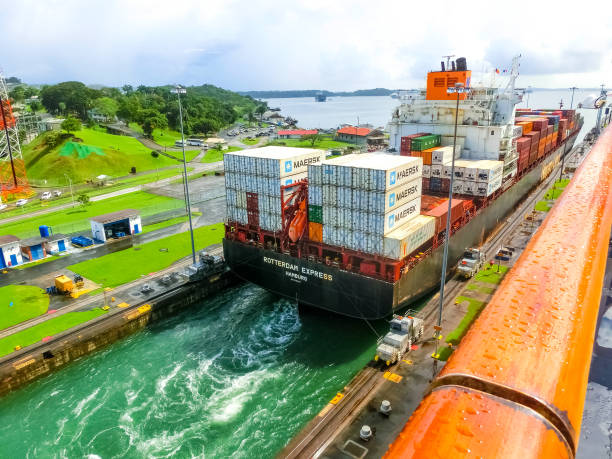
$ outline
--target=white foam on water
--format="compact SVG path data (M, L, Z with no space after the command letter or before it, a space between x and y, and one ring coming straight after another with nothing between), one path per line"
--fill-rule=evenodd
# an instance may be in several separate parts
M165 395L165 388L169 381L175 378L178 373L184 364L177 364L173 369L167 376L163 376L157 380L156 387L156 392Z
M94 391L85 398L80 401L79 402L76 407L72 410L72 412L76 417L80 416L83 410L88 403L95 398L100 391L100 388L96 388Z

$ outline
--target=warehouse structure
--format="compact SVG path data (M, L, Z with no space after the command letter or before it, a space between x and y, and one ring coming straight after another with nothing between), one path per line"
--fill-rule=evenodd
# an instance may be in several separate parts
M61 234L52 234L45 238L46 239L44 245L46 252L52 254L64 252L67 250L69 239L67 235Z
M90 219L91 228L93 237L96 242L102 243L111 238L117 238L140 233L142 230L141 218L138 210L132 209L125 209L120 211L110 213L94 217Z
M16 266L23 263L19 241L21 240L17 237L12 235L0 236L0 269L13 266Z
M46 238L39 236L34 237L23 240L20 241L21 251L22 257L26 260L33 261L45 258L47 254L44 245L46 242Z

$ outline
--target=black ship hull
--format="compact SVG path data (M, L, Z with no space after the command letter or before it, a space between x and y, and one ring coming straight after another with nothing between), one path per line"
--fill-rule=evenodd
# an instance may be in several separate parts
M439 286L444 247L440 246L394 283L369 277L316 262L297 258L243 243L224 239L223 244L225 258L231 269L240 277L273 292L301 303L351 317L372 320L387 317L399 308L419 299ZM460 259L466 247L480 246L486 238L515 207L531 189L544 179L543 171L550 170L552 163L559 160L561 155L571 151L575 136L552 153L540 164L530 171L450 237L448 260L448 266L453 267Z

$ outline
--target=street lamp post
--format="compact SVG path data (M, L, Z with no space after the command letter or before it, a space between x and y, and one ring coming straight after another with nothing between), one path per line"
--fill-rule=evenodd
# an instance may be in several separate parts
M450 230L454 173L456 144L457 136L458 116L459 102L461 94L469 92L469 88L465 88L463 83L456 83L455 86L447 89L447 94L457 94L455 121L454 131L453 150L451 168L451 173L449 189L448 206L446 224L442 267L440 289L438 318L437 325L438 335L441 326L443 305L444 303L444 291L446 279L447 264ZM436 339L436 350L438 344Z
M183 168L187 209L189 222L193 264L195 264L196 260L194 238L191 209L187 175L186 165L185 142L183 128L182 108L180 94L186 94L186 89L178 85L171 91L177 94L179 109L179 114L181 133L183 160Z
M72 183L70 178L65 172L64 175L67 179L69 183L69 185L73 207L73 209L75 204L74 202L74 198L73 194Z
M572 87L570 88L569 88L572 92L570 107L570 111L573 107L573 103L574 95L575 90L579 88L575 87Z
M529 98L531 91L531 86L528 86L526 91L527 95L526 108L529 108Z

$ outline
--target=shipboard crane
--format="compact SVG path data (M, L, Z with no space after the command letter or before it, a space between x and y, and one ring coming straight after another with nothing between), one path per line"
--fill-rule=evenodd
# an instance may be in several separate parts
M521 55L519 54L512 59L512 65L508 82L504 90L498 93L493 116L493 124L498 125L508 124L512 122L514 118L514 106L521 102L522 98L523 97L515 93L515 83L518 76L519 62Z

